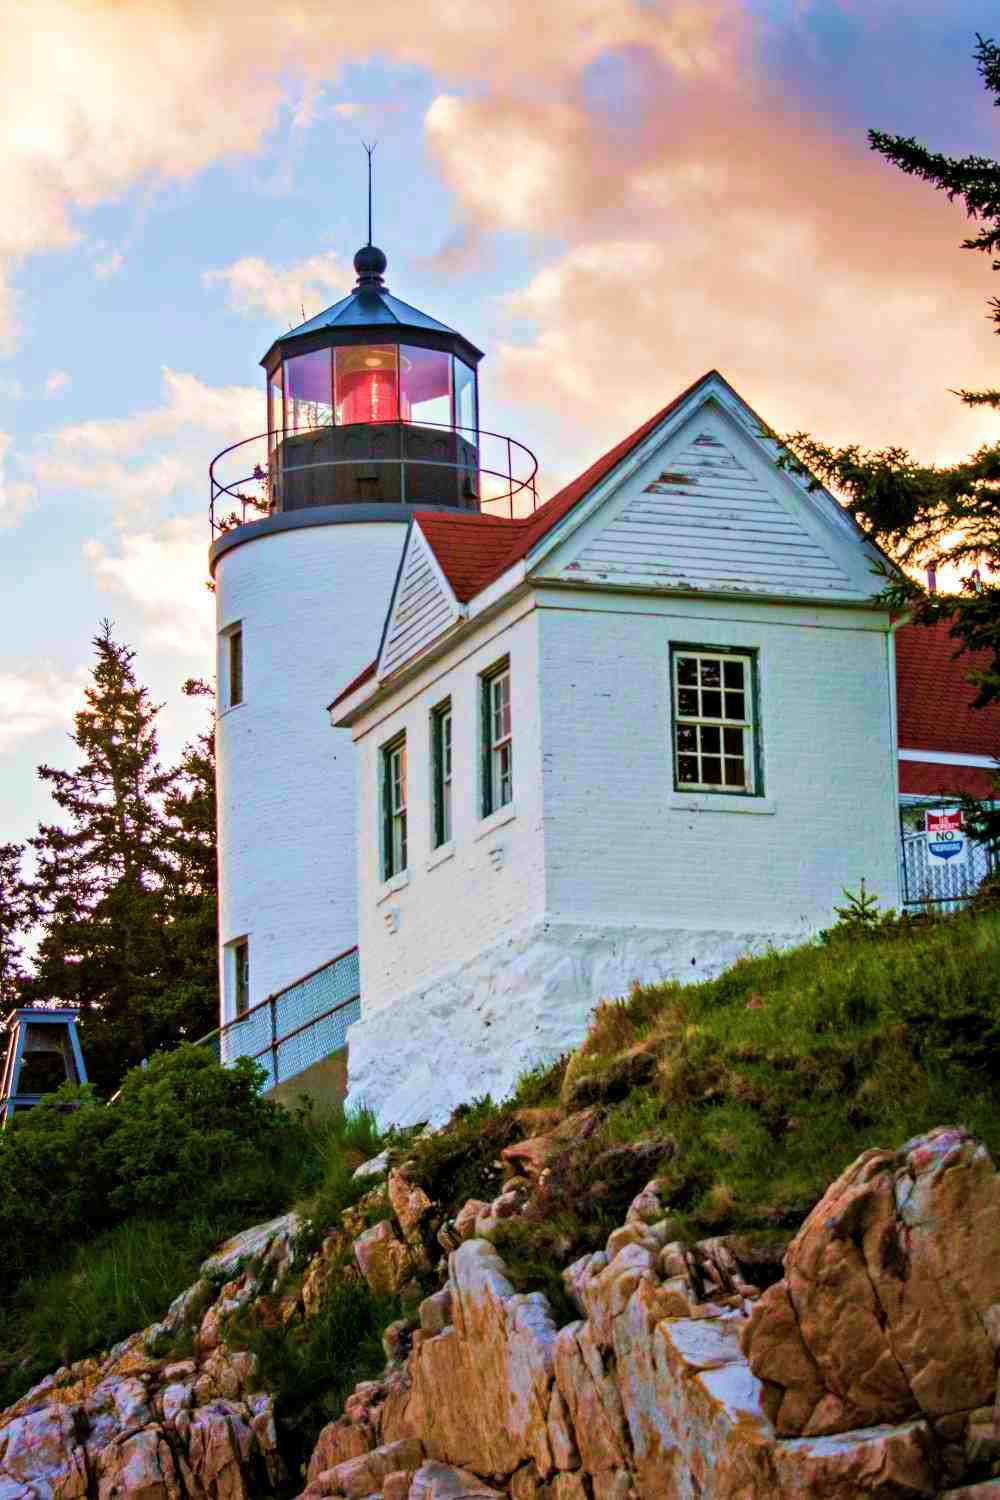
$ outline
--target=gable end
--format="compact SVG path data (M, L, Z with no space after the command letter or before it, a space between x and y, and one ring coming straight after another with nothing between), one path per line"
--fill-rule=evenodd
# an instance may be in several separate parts
M420 654L458 618L460 611L451 589L418 526L414 525L410 532L380 654L378 676L382 678Z

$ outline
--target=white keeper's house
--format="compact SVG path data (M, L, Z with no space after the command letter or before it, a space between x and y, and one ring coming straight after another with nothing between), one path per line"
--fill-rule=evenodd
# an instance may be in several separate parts
M758 416L716 370L704 375L555 496L536 508L532 455L483 429L476 400L479 353L464 337L392 296L382 281L386 257L370 245L357 254L358 287L338 305L279 339L267 354L268 434L213 465L214 569L219 618L220 958L225 1051L257 1053L276 1083L303 1076L349 1033L349 1099L367 1099L387 1122L442 1117L462 1099L509 1090L524 1069L577 1043L597 1000L625 993L634 980L711 977L742 953L794 942L831 923L833 905L863 878L887 906L901 905L896 625L877 597L879 554L830 494L781 469Z

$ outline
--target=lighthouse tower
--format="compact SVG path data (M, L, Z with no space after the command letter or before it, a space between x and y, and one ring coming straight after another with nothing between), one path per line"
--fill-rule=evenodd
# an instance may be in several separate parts
M212 463L212 543L210 558L217 606L220 964L223 1023L357 943L355 761L351 742L330 732L326 706L333 690L371 659L399 562L412 510L480 510L480 471L477 370L482 353L458 333L393 296L385 285L386 255L369 243L354 258L358 281L350 296L275 341L261 362L266 373L267 432L228 449Z

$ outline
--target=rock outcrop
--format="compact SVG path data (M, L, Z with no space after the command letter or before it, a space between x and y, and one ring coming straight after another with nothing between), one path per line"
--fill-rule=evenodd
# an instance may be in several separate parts
M301 1500L797 1500L1000 1500L1000 1414L996 1403L1000 1337L1000 1179L986 1150L962 1130L941 1128L893 1152L867 1151L835 1182L791 1242L768 1246L727 1235L688 1245L677 1240L664 1180L648 1181L602 1249L580 1257L562 1273L567 1297L579 1316L560 1325L542 1292L520 1292L486 1232L545 1193L546 1163L561 1143L538 1131L504 1156L512 1176L492 1204L472 1200L449 1222L402 1167L302 1264L301 1227L292 1216L248 1232L224 1247L162 1321L107 1354L54 1373L0 1418L0 1500L237 1500L299 1493ZM231 1319L255 1304L278 1327L314 1316L334 1275L363 1275L380 1294L421 1276L426 1293L434 1243L449 1245L444 1283L383 1334L386 1365L382 1378L361 1382L321 1434L297 1482L282 1463L272 1398L261 1385L254 1356L231 1347ZM365 1221L379 1204L386 1216L374 1226ZM574 1124L586 1149L585 1115Z

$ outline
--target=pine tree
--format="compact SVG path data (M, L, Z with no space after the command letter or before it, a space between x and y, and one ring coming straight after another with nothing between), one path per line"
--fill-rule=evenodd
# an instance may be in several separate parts
M173 869L168 891L168 938L170 961L169 991L178 1038L196 1040L218 1025L216 796L214 718L213 712L205 729L184 747L173 785L166 798L167 838ZM183 686L185 696L215 698L214 689L201 680L189 679Z
M799 432L778 439L786 449L779 463L817 477L841 493L849 510L904 568L952 565L969 570L962 594L930 594L912 576L886 570L885 599L892 607L908 609L916 623L929 624L948 619L957 652L984 651L987 663L968 674L978 689L977 707L1000 700L1000 586L982 575L1000 573L1000 443L985 444L963 462L949 467L925 464L896 445L870 451L856 444L833 448L810 434ZM872 130L867 133L871 147L900 170L923 179L952 200L961 199L969 216L983 227L961 247L992 255L991 269L1000 271L1000 162L974 155L954 159L933 151L915 139ZM978 35L975 55L978 71L996 107L1000 107L1000 45ZM953 391L967 405L1000 409L1000 389L973 391ZM1000 335L1000 299L991 300L992 318Z
M173 875L162 803L175 785L176 773L162 770L157 759L156 719L160 710L136 679L133 651L114 640L108 621L93 641L97 659L71 737L81 759L72 771L42 765L38 771L65 817L64 825L42 824L31 842L38 865L33 890L43 930L30 992L37 999L56 1000L82 1008L81 1031L90 1077L104 1090L116 1086L125 1070L174 1037L172 1007L166 994L170 974L167 891Z
M31 928L33 905L29 885L22 873L23 845L11 842L0 845L0 1022L22 1002L26 977L21 939Z

